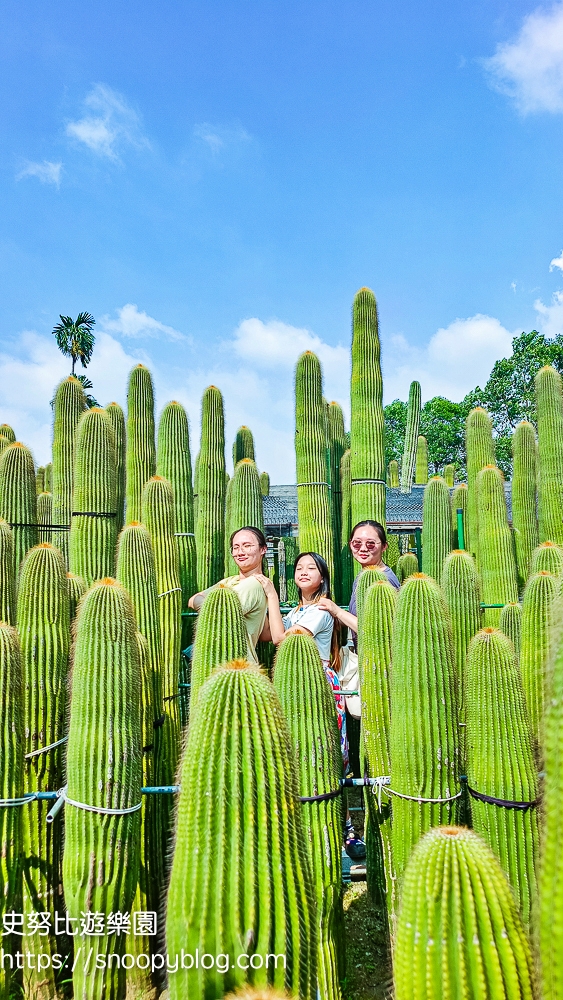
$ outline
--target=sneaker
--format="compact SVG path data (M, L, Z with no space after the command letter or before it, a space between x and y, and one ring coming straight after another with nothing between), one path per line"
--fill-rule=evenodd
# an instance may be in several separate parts
M348 856L353 860L359 860L366 857L366 847L364 841L356 837L354 837L347 840L345 844L345 850Z

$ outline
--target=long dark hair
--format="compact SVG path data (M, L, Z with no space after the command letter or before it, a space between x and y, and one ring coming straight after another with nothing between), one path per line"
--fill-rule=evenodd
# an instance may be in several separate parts
M248 531L254 534L261 548L267 548L267 542L263 533L260 529L253 526L242 526L231 533L230 540L230 549L232 550L233 541L236 534L242 531Z
M296 573L298 564L301 559L305 557L311 557L315 563L321 577L321 581L317 590L311 597L311 602L315 603L324 597L331 599L330 575L327 563L319 553L309 551L298 554L295 560L294 571ZM340 623L337 619L334 620L331 642L331 648L330 663L334 670L338 671L340 667L340 650L341 646L340 633L341 628ZM302 594L301 589L297 586L300 605L302 601Z
M357 529L364 526L369 526L374 528L379 536L383 547L387 547L387 537L385 529L381 523L375 520L368 519L358 522L352 529L349 540L351 542Z

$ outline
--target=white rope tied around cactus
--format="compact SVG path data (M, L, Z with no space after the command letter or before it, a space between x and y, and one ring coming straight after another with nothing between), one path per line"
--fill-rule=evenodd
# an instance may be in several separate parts
M157 595L159 599L160 598L161 598L175 592L181 592L183 588L179 587L176 587Z
M387 484L385 480L372 478L354 478L350 481L352 485L363 484L380 484L386 486Z
M87 804L71 799L67 796L67 786L65 786L57 792L57 801L47 817L48 823L52 821L60 809L65 804L69 804L82 810L102 815L115 816L119 816L128 815L136 812L142 808L142 800L137 804L131 807L123 808L118 808L100 807Z
M24 755L24 759L30 759L40 755L49 751L63 744L68 741L68 736L66 736L61 739L49 745L35 750L29 753Z
M31 792L21 797L9 799L0 799L0 808L17 807L26 804L35 800L36 796L35 792Z
M397 792L388 787L383 788L385 794L420 803L429 804L445 804L460 798L462 794L462 789L454 795L442 798L427 798L419 796L412 796Z
M309 486L316 486L314 485L327 486L331 490L331 486L329 483L322 481L312 482L298 483L297 488Z
M175 537L195 537L195 533L193 532L176 532L174 533Z

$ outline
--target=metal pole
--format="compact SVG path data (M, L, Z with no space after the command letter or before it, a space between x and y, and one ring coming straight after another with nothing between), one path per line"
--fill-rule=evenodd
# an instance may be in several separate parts
M463 513L463 508L457 508L457 523L458 545L458 549L465 549L464 524Z

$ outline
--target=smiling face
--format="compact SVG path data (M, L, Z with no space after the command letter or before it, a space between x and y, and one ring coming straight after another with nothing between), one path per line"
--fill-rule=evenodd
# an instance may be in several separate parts
M259 542L253 532L246 530L240 530L233 537L231 550L234 561L243 573L247 573L256 570L260 570L262 565L262 559L266 550Z
M355 558L360 564L363 567L380 565L382 561L382 556L387 546L382 543L378 530L370 525L364 525L357 528L350 542L350 547Z
M295 582L297 586L305 596L316 593L320 588L322 581L322 577L315 561L311 556L306 555L299 558L295 566Z

